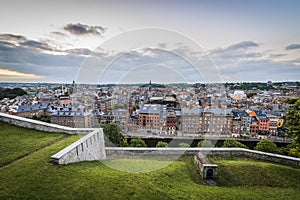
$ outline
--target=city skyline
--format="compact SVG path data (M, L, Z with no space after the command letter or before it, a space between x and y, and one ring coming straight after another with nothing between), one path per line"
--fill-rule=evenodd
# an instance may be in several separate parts
M300 2L296 1L254 1L248 2L232 1L154 1L149 2L145 1L81 1L30 1L22 2L1 0L0 16L2 20L0 24L0 82L71 82L77 79L80 68L97 57L97 65L106 66L107 62L121 54L123 59L109 74L122 73L121 77L115 79L122 83L133 80L138 81L151 79L155 82L165 81L168 71L173 75L168 78L171 83L175 77L176 81L197 82L214 82L285 81L299 81L300 73L300 39L299 14ZM135 52L123 56L126 51L123 47L131 44L123 42L114 47L119 52L99 51L99 47L124 33L150 27L157 29L168 30L191 39L202 48L199 56L199 51L191 51L192 44L188 46L180 45L175 37L169 41L155 39L157 47L146 48L147 43ZM184 72L196 63L200 71L205 71L207 78L201 80L197 77L192 77L193 71ZM167 52L177 53L184 58L197 59L195 63L182 62L183 59L176 60L174 56ZM204 56L208 56L211 61L208 67L215 69L206 71L206 62L199 62ZM218 79L214 81L210 74L218 74ZM100 82L107 83L111 80L100 78ZM138 40L134 36L132 40ZM175 45L171 46L172 41ZM127 65L134 62L131 66Z

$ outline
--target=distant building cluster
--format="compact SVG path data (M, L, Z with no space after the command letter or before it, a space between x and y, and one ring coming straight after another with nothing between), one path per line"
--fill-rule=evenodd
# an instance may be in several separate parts
M155 84L137 85L112 85L100 86L88 85L79 88L76 84L57 85L49 84L40 86L32 85L28 88L24 88L29 94L10 99L5 98L0 101L0 107L2 112L24 117L40 119L47 116L51 123L72 127L93 127L112 122L117 123L123 132L141 132L149 134L158 134L192 136L201 135L260 138L284 136L285 126L284 128L285 113L290 105L283 102L287 98L300 96L299 85L294 83L272 86L272 82L268 82L264 90L253 87L245 90L231 88L240 88L240 84L228 86L221 84L171 84L167 86Z

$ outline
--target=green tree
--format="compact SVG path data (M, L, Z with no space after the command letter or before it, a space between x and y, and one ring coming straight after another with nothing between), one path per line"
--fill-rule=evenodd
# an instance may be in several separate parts
M284 103L291 104L295 104L298 99L299 98L288 98L284 100Z
M229 138L225 140L222 147L228 148L229 147L245 148L248 149L248 148L247 146L232 138Z
M295 148L291 148L288 153L289 156L297 157L300 158L300 148L296 147Z
M130 146L133 147L147 147L146 143L140 138L133 138L132 140L131 138Z
M257 143L256 147L254 149L258 151L261 151L271 153L278 153L279 151L275 143L269 140L265 139L261 140L261 141Z
M11 88L1 88L0 86L0 100L4 98L7 98L12 99L18 96L23 96L21 95L27 94L23 89L19 88L9 89Z
M108 140L107 142L106 140L106 144L111 142L112 143L117 146L122 146L120 147L128 146L126 138L122 135L120 130L117 124L115 123L110 123L102 126L104 133Z
M126 108L126 104L120 103L118 103L114 105L112 109L114 110L117 109L125 109Z
M159 141L156 145L156 147L168 147L168 143L167 142Z
M287 100L290 102L294 102L293 106L292 108L287 110L286 115L286 122L285 124L288 129L286 132L288 136L292 137L297 144L300 144L300 97L296 100Z
M250 98L258 94L256 93L250 92L252 93L248 93L246 94L247 98Z
M213 143L209 140L203 140L201 142L200 140L197 144L197 147L214 147L214 144L211 144Z
M187 143L181 142L183 143L179 143L179 147L189 147L191 146Z

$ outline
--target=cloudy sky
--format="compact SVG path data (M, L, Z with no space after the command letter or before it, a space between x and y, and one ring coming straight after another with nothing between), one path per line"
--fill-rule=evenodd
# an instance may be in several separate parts
M300 73L300 0L264 0L242 1L237 0L159 1L133 0L105 1L87 0L83 1L73 0L52 1L34 0L0 0L0 82L71 82L75 80L79 82L144 82L150 79L159 82L197 82L204 81L208 82L267 81L299 81Z

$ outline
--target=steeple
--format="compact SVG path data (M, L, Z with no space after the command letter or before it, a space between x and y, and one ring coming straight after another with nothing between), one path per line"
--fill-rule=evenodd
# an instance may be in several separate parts
M152 88L151 80L150 79L149 86L149 92L151 92Z

